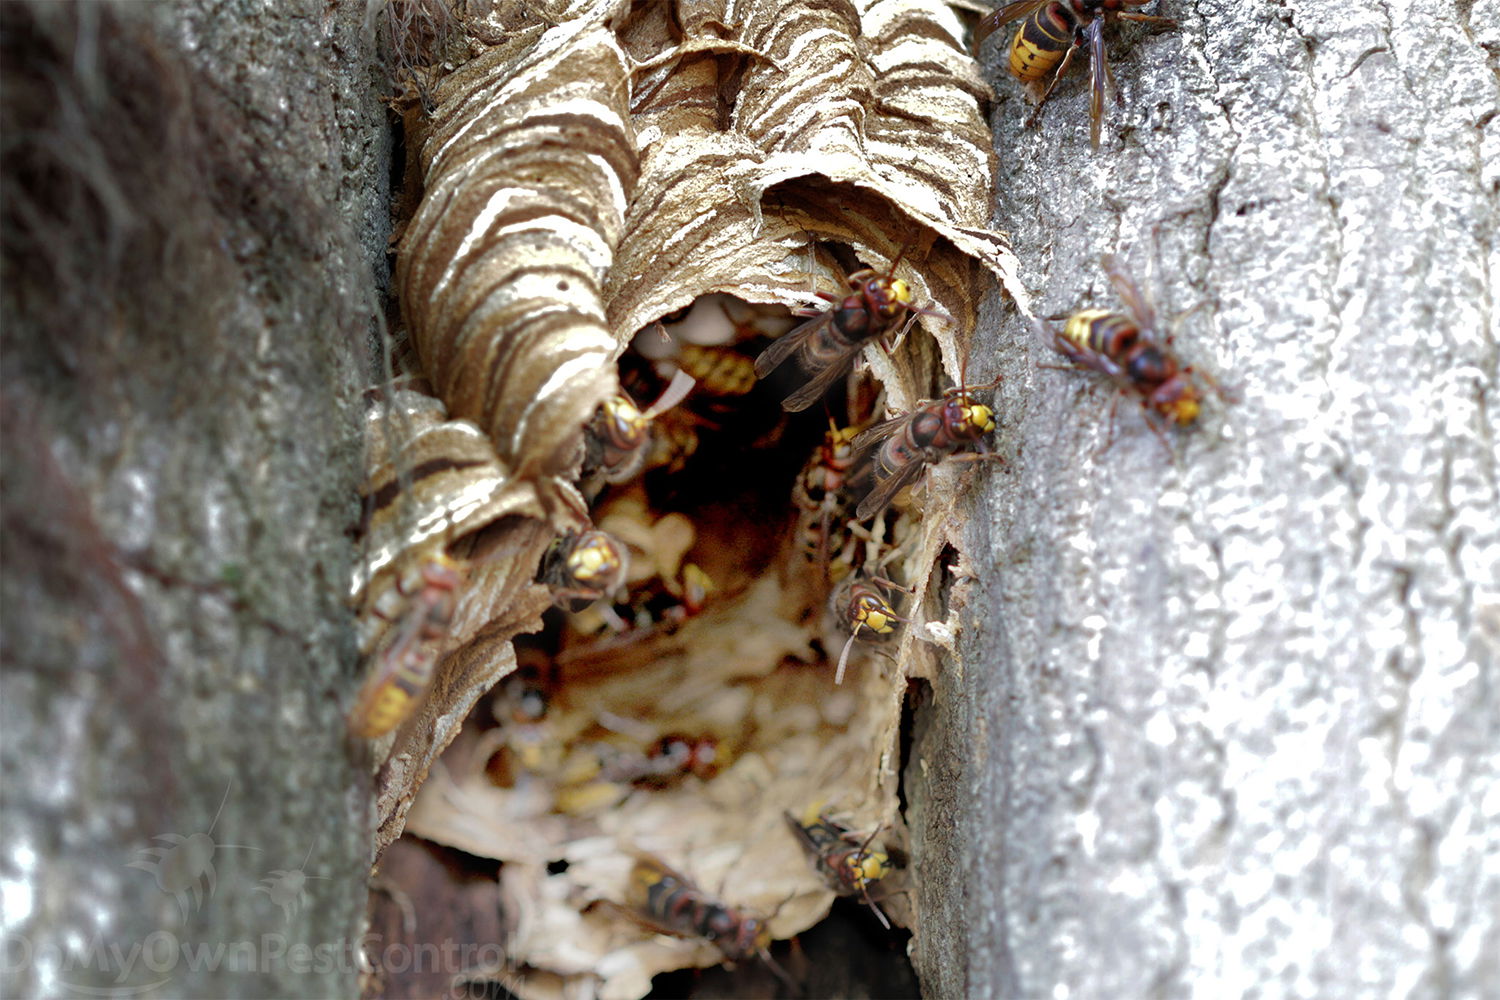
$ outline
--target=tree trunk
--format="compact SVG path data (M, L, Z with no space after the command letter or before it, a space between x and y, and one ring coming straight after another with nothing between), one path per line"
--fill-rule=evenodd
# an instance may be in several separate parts
M371 378L364 360L385 263L388 140L362 4L199 2L168 4L6 4L0 14L4 38L4 575L4 995L355 996L371 837L368 751L346 739L343 712L358 676L346 591L362 467L357 392Z
M1240 401L1207 406L1199 427L1171 434L1171 458L1125 399L1109 445L1110 388L1097 376L1041 368L1062 360L1008 311L977 332L970 378L1004 374L999 407L1010 462L983 475L967 531L974 579L957 594L969 610L960 655L920 711L909 779L925 930L915 959L930 997L1479 996L1500 981L1500 802L1494 794L1500 726L1500 505L1497 501L1495 245L1500 173L1500 7L1495 4L1198 1L1162 4L1181 28L1157 34L1126 26L1109 34L1124 106L1106 105L1103 149L1088 149L1087 74L1076 67L1030 130L1019 86L1004 73L1005 42L987 47L1002 171L996 224L1010 232L1040 316L1120 306L1098 263L1103 252L1121 254L1165 316L1196 307L1180 326L1178 353L1220 377Z

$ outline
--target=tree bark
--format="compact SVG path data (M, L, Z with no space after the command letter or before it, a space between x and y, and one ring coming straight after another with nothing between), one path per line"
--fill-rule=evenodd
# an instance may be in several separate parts
M168 4L6 4L0 14L4 37L4 619L4 984L5 996L355 996L371 837L369 752L346 738L343 714L359 670L345 594L362 469L357 392L370 378L365 359L385 263L389 142L362 4L199 2Z
M1300 1L1271 4L1200 0L1161 4L1181 28L1156 34L1125 26L1108 34L1124 106L1106 105L1103 149L1088 149L1087 72L1071 73L1031 129L1019 86L1003 72L1006 40L985 55L999 96L993 119L1002 163L996 224L1010 232L1040 316L1120 306L1098 264L1105 251L1122 255L1166 316L1197 306L1176 337L1178 353L1230 385L1240 401L1207 407L1199 427L1173 435L1170 458L1125 399L1109 445L1110 388L1096 376L1043 369L1060 361L1022 319L999 307L975 335L971 379L1005 375L998 405L1010 461L983 475L967 530L972 576L955 593L969 611L959 656L919 711L908 781L924 917L915 959L929 997L1480 996L1500 980L1500 800L1496 800L1500 623L1495 281L1500 139L1500 5Z

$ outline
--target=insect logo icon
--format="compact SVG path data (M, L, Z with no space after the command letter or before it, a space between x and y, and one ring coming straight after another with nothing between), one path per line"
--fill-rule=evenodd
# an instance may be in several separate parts
M274 870L255 887L255 891L264 893L282 910L285 922L289 923L300 909L308 880L317 879L327 880L327 876L306 875L306 868L312 852L310 846L299 868L291 870Z
M246 845L217 844L212 835L227 799L230 785L226 785L224 796L208 829L185 837L179 834L157 835L154 840L163 842L164 846L145 847L138 850L137 857L125 866L146 871L154 877L159 889L176 900L184 920L203 905L204 900L211 897L217 885L217 874L214 862L217 851L221 849L260 850Z

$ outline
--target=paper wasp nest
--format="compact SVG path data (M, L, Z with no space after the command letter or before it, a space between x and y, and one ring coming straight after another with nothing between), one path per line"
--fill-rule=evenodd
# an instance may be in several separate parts
M388 510L416 510L417 529L389 529L371 559L365 597L393 584L402 558L458 539L483 582L460 602L428 705L401 730L381 801L388 831L399 824L401 802L488 684L515 667L509 637L540 627L536 563L551 534L576 526L582 503L574 489L583 426L623 378L643 407L670 367L715 361L686 403L660 420L649 473L604 489L588 515L632 550L626 596L519 643L531 676L551 676L545 713L519 679L500 684L431 772L406 822L418 835L502 862L502 890L519 928L507 944L513 968L491 971L527 996L641 997L657 972L724 960L712 943L657 934L624 911L631 868L642 854L662 859L712 895L766 918L781 939L820 920L831 899L782 817L823 801L853 827L899 846L897 734L907 679L934 670L930 643L951 643L936 576L961 469L930 470L922 509L890 514L879 547L882 571L914 591L900 600L907 624L893 643L856 646L844 684L832 684L842 636L827 624L828 579L807 569L790 497L793 479L830 419L821 409L789 418L725 373L752 360L735 346L791 325L787 308L827 305L815 293L849 294L833 259L895 272L933 312L891 352L864 351L874 375L850 382L868 412L837 420L875 421L873 385L896 413L985 368L964 354L980 298L997 279L1024 308L1005 239L984 227L990 205L991 141L979 106L985 92L953 10L917 0L825 5L798 2L620 3L503 5L471 25L477 54L442 82L421 157L426 192L401 244L397 283L424 374L453 417L406 400L385 429L475 453L450 464L416 446L376 448L388 487L371 483ZM715 767L661 782L639 780L636 764L656 741L676 734L717 740Z
M616 387L611 365L623 346L607 325L600 296L636 179L635 139L626 105L628 71L624 54L603 24L580 18L565 22L535 38L519 33L507 44L482 53L446 79L422 150L425 196L402 241L397 277L406 317L424 369L454 417L473 420L490 435L502 459L522 476L557 475L576 464L583 419Z

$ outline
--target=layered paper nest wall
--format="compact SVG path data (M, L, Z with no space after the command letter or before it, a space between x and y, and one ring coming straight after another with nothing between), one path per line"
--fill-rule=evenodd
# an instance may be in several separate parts
M364 606L392 588L402 562L442 545L470 559L470 577L430 698L380 749L380 845L407 830L499 862L507 911L518 920L504 981L529 996L641 997L658 972L723 960L712 944L657 935L621 910L629 868L642 852L661 858L719 898L767 917L779 939L817 922L831 901L781 815L823 801L861 831L885 827L880 842L899 844L897 737L908 677L928 675L955 632L940 599L939 554L954 543L954 497L969 468L941 467L929 472L921 501L895 518L888 572L913 589L899 642L857 650L843 686L833 686L831 662L843 640L824 615L827 587L796 550L790 497L785 524L757 524L741 545L731 524L689 524L676 542L650 511L620 499L616 519L654 548L634 557L679 564L690 547L719 586L700 615L656 635L569 644L548 714L527 736L531 765L497 784L492 761L519 738L501 706L463 727L477 700L516 666L512 637L537 628L549 595L531 580L550 537L579 523L583 502L575 487L583 424L617 386L615 364L637 333L716 292L757 306L818 306L817 291L844 292L814 247L842 243L867 267L891 268L936 311L893 352L864 354L892 413L986 368L965 353L979 301L996 280L1025 308L1004 237L988 229L992 142L981 112L986 90L966 50L960 17L943 5L902 0L827 6L794 2L501 4L469 21L472 55L441 81L421 141L422 200L400 243L397 289L424 375L442 402L411 392L384 394L372 405L369 558L352 588ZM598 733L601 719L621 719L638 740L670 733L713 733L729 755L722 772L662 789L606 787L598 804L570 800L569 749Z

